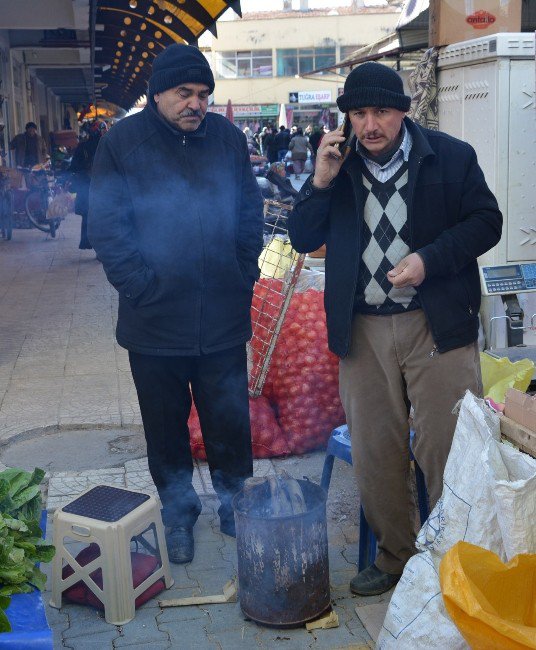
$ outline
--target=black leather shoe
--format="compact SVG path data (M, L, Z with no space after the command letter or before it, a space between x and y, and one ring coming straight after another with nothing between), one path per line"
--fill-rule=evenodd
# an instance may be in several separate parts
M367 596L378 595L386 592L396 585L402 574L391 574L383 572L374 564L368 567L356 575L350 582L350 589L352 593L363 596Z
M234 519L228 519L224 520L220 520L220 531L223 533L232 537L236 537L235 523Z
M191 562L194 556L194 544L193 529L181 526L166 527L165 537L170 562L179 564Z

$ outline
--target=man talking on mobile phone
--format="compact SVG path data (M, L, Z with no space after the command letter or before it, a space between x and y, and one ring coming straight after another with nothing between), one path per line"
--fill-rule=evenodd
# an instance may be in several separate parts
M370 62L356 67L348 76L337 105L350 121L355 135L346 151L339 149L345 139L340 129L326 134L319 145L315 172L302 187L290 218L289 231L293 247L300 252L311 252L326 243L326 275L325 302L330 349L340 357L340 392L352 441L352 456L365 515L379 543L376 561L350 581L351 592L365 596L383 593L396 584L408 559L415 553L412 494L408 481L410 468L408 415L411 404L415 412L413 453L425 476L431 508L441 495L443 474L456 423L453 407L467 389L479 395L482 389L477 343L479 323L480 289L477 258L495 245L501 237L502 217L471 146L446 134L422 128L405 116L411 105L398 73L386 66Z

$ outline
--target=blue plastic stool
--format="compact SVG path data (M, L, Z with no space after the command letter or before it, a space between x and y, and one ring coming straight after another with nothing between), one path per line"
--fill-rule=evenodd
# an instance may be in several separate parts
M352 464L350 433L346 424L334 429L328 442L321 480L321 487L328 493L335 456L348 463ZM377 550L377 541L367 521L362 506L360 512L360 530L358 554L358 573L374 562ZM418 499L418 504L421 526L426 520L429 513L428 500L423 473L414 458L411 447L415 431L410 430L410 458L414 461Z

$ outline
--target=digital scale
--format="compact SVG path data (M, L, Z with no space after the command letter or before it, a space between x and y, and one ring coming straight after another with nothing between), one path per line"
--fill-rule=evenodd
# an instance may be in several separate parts
M536 291L536 263L515 263L496 266L484 266L480 267L480 273L482 290L482 294L487 296L523 293Z

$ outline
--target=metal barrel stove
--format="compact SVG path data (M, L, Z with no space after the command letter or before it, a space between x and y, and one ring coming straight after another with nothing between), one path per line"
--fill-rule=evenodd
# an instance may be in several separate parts
M243 490L236 494L233 500L235 517L238 560L239 599L242 611L247 617L260 624L277 627L294 627L316 618L330 607L329 569L326 512L326 493L319 485L306 480L299 480L307 507L305 512L288 516L263 516L260 508L246 508ZM251 504L251 492L247 501Z

